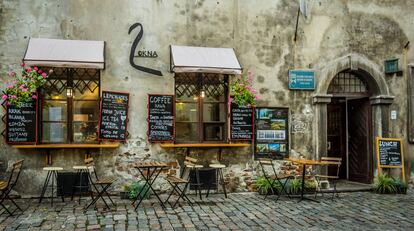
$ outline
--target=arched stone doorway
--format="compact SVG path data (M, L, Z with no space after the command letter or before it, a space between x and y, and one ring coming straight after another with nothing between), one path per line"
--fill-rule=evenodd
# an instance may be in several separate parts
M388 87L378 66L360 55L353 54L335 60L320 70L319 75L317 91L314 97L315 110L316 114L316 121L314 129L316 139L314 145L315 154L314 158L317 159L323 156L339 156L343 158L343 166L340 174L341 178L367 183L371 183L376 171L375 144L374 140L376 136L388 137L388 122L389 106L393 101L393 97L389 95Z

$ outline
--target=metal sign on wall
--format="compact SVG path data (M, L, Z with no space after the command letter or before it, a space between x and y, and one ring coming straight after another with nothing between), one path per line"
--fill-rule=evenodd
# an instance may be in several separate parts
M289 70L289 89L298 90L314 90L316 85L315 80L315 71L313 70Z

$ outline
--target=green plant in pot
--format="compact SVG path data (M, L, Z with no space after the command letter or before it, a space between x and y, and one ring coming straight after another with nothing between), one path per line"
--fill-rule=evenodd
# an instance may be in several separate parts
M128 195L129 199L134 199L141 198L148 199L151 193L151 189L150 191L149 186L147 183L146 185L144 181L138 181L129 185L124 187L124 188ZM148 192L145 194L144 196L144 192ZM145 190L144 188L145 186Z
M277 181L273 183L272 180L268 181L265 177L261 176L263 177L258 177L255 184L257 189L260 194L262 194L266 195L272 193L272 188L274 193L279 193L281 189L281 186Z
M400 179L394 179L394 184L396 188L396 192L399 193L406 194L407 189L408 187L407 183L404 182Z
M375 192L383 194L397 193L397 187L396 187L394 179L386 174L378 176L375 180L374 187Z
M288 189L291 194L299 194L301 190L301 180L299 179L294 179L289 182Z

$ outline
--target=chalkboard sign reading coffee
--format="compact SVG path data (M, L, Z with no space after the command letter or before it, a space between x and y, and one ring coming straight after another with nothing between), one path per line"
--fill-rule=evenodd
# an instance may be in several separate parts
M230 130L231 132L231 140L252 140L253 138L254 125L253 120L254 122L254 118L253 114L254 110L252 107L237 106L239 105L233 103L231 106L231 114L230 112L231 120Z
M378 173L380 176L382 168L402 168L402 177L405 182L404 163L403 148L403 144L402 139L392 138L384 138L376 137L376 145L378 168Z
M174 141L175 137L175 131L174 122L175 118L174 111L174 95L148 95L148 140L151 142L163 142Z
M7 107L7 112L6 135L6 139L7 143L14 144L32 144L37 143L37 100L32 100L34 101L24 103L19 107L11 105Z
M102 92L101 107L100 119L99 128L99 140L125 141L127 134L128 113L129 99L129 95L130 94L126 93L104 91Z

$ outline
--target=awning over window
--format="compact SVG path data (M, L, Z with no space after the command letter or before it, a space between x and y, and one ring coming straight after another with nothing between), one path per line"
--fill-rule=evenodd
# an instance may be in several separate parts
M201 47L183 46L179 46L171 45L171 71L176 73L187 72L221 73L222 74L241 74L242 70L234 51L232 48L219 48Z
M45 39L43 38L30 38L28 45L23 61L26 65L33 66L63 67L78 68L87 68L104 69L105 65L104 58L104 41L74 40Z

